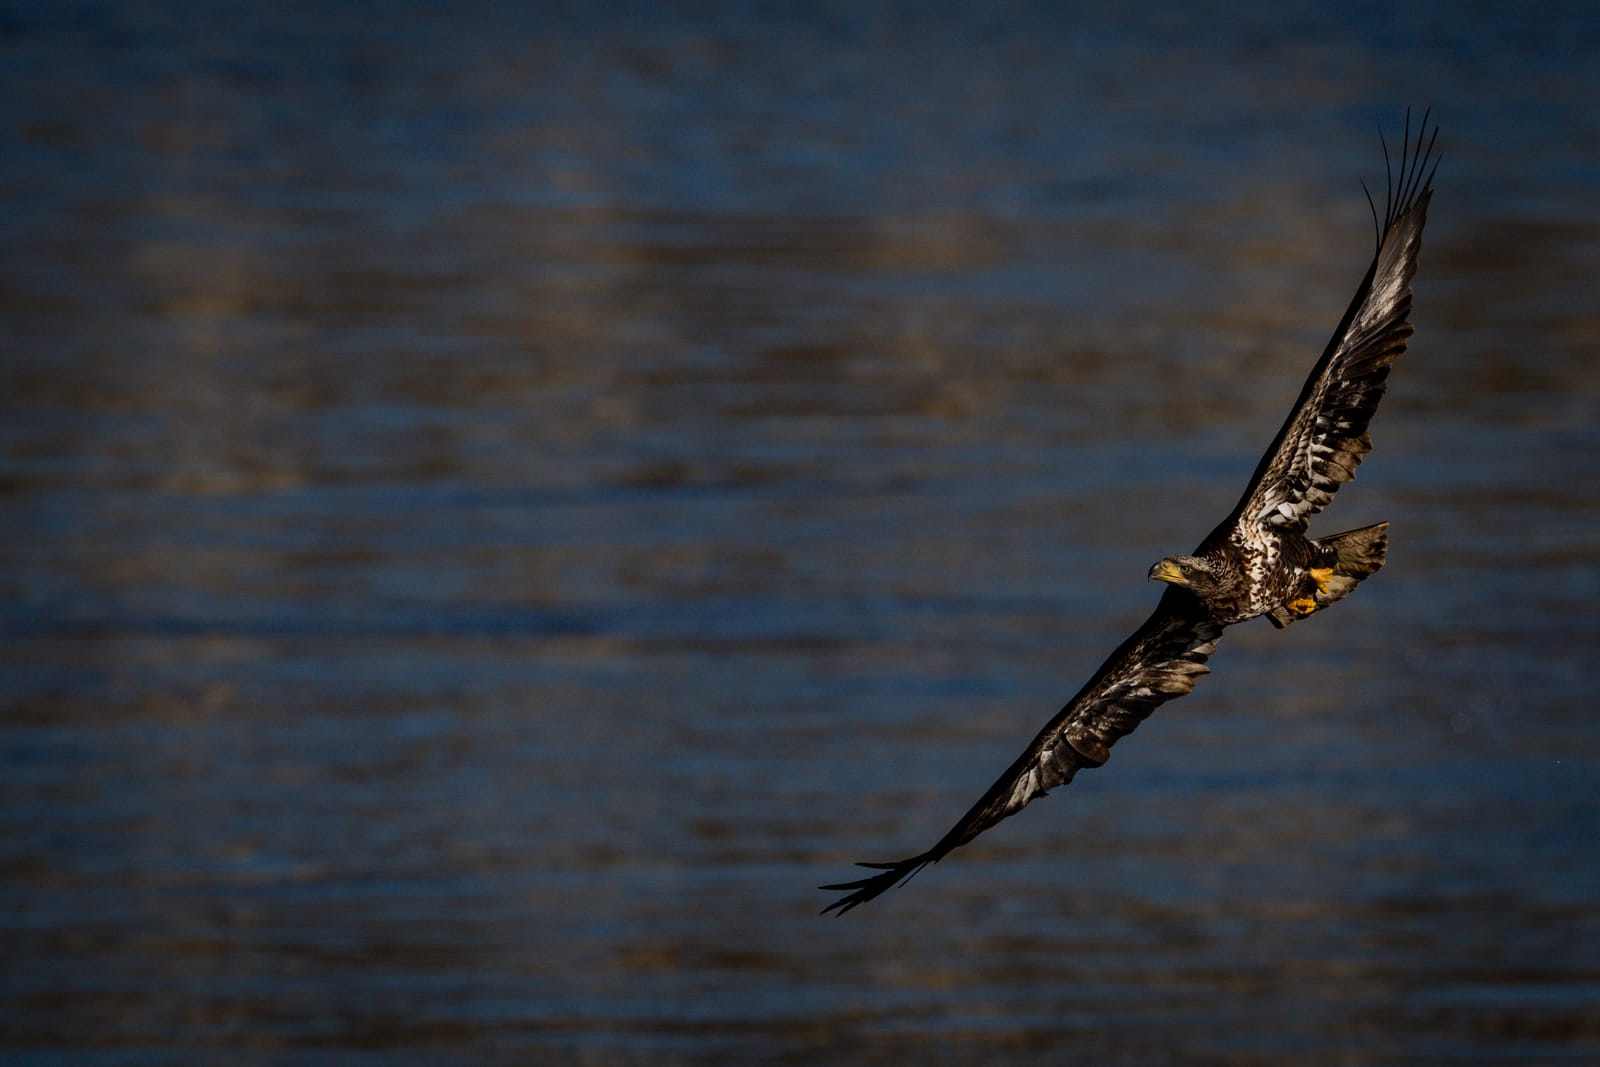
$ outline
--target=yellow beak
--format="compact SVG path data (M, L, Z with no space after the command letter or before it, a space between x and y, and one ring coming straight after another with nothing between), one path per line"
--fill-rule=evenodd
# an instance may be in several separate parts
M1187 579L1177 564L1165 559L1152 566L1147 578L1177 584L1185 584Z

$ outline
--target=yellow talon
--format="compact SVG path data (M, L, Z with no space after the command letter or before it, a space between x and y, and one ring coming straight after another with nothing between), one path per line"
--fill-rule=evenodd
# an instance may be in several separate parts
M1328 593L1328 583L1334 572L1334 568L1311 568L1308 572L1316 583L1320 591L1324 594Z
M1300 616L1306 616L1313 613L1318 609L1318 605L1313 597L1303 597L1290 602L1287 606L1291 611Z

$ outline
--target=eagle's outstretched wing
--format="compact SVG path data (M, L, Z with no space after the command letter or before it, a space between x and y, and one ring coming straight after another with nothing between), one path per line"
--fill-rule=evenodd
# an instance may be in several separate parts
M1391 172L1374 261L1283 427L1258 465L1241 501L1201 548L1243 525L1262 525L1300 532L1344 482L1351 480L1362 455L1372 447L1365 429L1384 391L1390 365L1403 352L1412 329L1406 320L1435 163L1431 156L1438 129L1429 134L1426 113L1415 143L1411 140L1408 115L1397 176ZM1052 719L1008 770L938 843L927 851L897 862L861 864L880 872L859 880L821 887L847 893L823 910L842 914L907 879L1055 787L1069 782L1079 769L1104 764L1112 744L1131 731L1160 704L1190 692L1223 630L1196 596L1169 588L1151 618L1118 648L1082 690Z
M1109 758L1109 748L1164 702L1187 694L1207 668L1206 664L1224 627L1209 620L1198 599L1176 588L1168 589L1152 616L1109 657L1096 674L1039 734L1008 770L935 846L923 853L897 862L859 864L882 872L857 881L820 887L849 893L823 910L841 914L878 895L967 842L1053 788L1070 782L1079 769L1098 767Z
M1328 504L1340 485L1353 479L1362 455L1372 448L1366 428L1385 390L1390 366L1405 349L1413 327L1406 321L1411 306L1412 286L1436 161L1431 158L1438 127L1429 135L1426 113L1414 144L1410 139L1408 114L1398 174L1389 176L1384 217L1374 261L1318 363L1311 372L1290 415L1261 460L1239 504L1212 537L1225 534L1237 525L1258 524L1304 532L1311 516Z

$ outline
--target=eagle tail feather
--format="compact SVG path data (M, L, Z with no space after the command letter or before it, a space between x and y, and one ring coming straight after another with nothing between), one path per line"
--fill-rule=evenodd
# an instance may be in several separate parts
M1349 595L1360 582L1380 570L1386 560L1388 522L1376 524L1318 539L1318 543L1335 551L1336 559L1330 574L1325 577L1320 588L1310 595L1272 609L1266 617L1279 629L1325 608Z
M1353 579L1352 585L1377 572L1386 562L1388 521L1318 539L1320 543L1336 550L1335 576Z

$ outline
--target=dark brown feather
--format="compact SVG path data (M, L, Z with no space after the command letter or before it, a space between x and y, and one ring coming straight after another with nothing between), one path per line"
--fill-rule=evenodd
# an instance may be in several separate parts
M1093 677L1036 736L1024 752L938 843L928 851L898 862L859 864L883 872L854 882L825 885L820 888L850 892L823 910L841 914L893 887L1056 787L1068 783L1080 769L1098 767L1108 760L1111 745L1132 731L1162 703L1189 693L1200 675L1210 671L1206 664L1224 627L1207 619L1199 600L1178 589L1168 589L1151 617L1112 654Z
M1428 139L1426 114L1415 147L1406 139L1397 179L1391 177L1383 227L1373 262L1324 353L1311 372L1292 411L1261 460L1239 504L1208 541L1219 540L1237 525L1258 524L1303 533L1311 516L1328 504L1339 487L1355 477L1355 469L1373 445L1366 429L1386 388L1390 366L1405 350L1413 328L1406 320L1411 306L1413 282L1436 161L1430 166L1434 140Z

